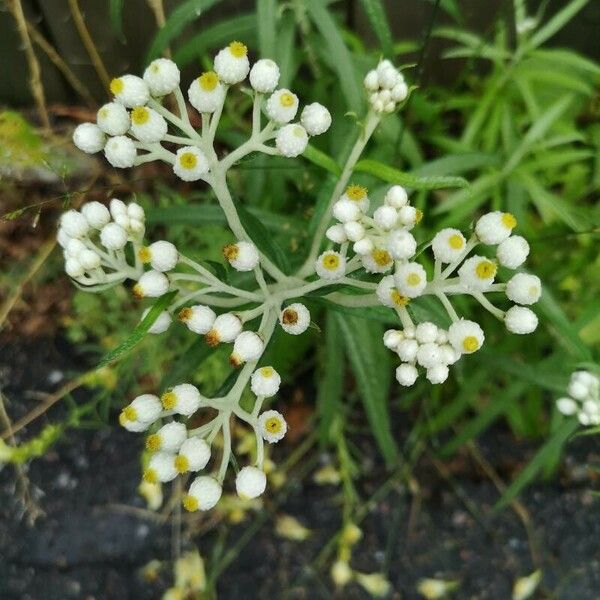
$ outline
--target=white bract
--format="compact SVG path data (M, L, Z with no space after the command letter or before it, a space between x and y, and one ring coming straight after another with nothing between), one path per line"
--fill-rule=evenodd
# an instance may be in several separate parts
M389 60L383 60L364 78L369 110L360 116L344 166L323 160L329 172L340 172L329 193L329 179L313 192L324 199L305 206L307 219L298 232L291 229L286 217L276 220L252 205L242 210L247 198L234 197L227 181L231 168L254 153L293 159L306 151L313 136L325 134L333 123L329 109L317 102L302 103L293 89L278 88L281 70L273 59L261 59L251 66L245 44L234 41L217 53L212 66L181 90L179 68L171 59L157 58L145 70L142 78L128 73L111 81L112 101L99 108L95 123L83 123L74 130L73 143L86 153L103 152L112 167L126 168L156 161L168 164L167 174L182 181L182 198L194 182L217 200L234 241L223 248L223 265L187 255L167 239L146 239L146 213L140 204L113 198L66 211L60 221L57 238L65 260L65 271L79 286L98 293L130 280L133 293L145 305L138 310L149 334L162 334L170 328L176 314L193 359L198 344L233 344L225 351L236 370L219 397L205 397L192 382L178 382L156 394L141 394L122 410L118 420L127 431L145 432L148 457L144 474L148 486L168 482L183 474L206 470L191 482L182 500L188 511L209 510L220 500L226 475L233 464L232 426L235 419L254 433L253 463L242 467L234 481L240 498L256 498L265 491L265 444L281 441L289 428L282 414L263 406L280 391L277 344L265 359L265 352L279 325L286 334L301 335L310 327L313 308L315 320L334 303L346 312L363 308L385 312L400 325L385 332L382 344L397 355L396 378L400 386L413 386L421 377L436 386L449 378L451 365L482 348L486 337L480 324L459 314L452 301L456 295L468 296L505 324L509 331L522 334L535 330L538 318L528 307L538 300L543 286L537 276L505 271L521 267L530 252L528 242L513 232L517 224L511 213L496 211L476 216L473 232L447 227L426 238L420 225L428 198L420 194L417 204L401 185L378 186L371 199L362 182L350 182L362 153L385 114L398 110L410 92L402 74ZM237 137L231 132L215 141L227 98L249 77L242 93L252 96L248 138L237 147L222 152L222 145ZM558 405L565 414L576 414L584 425L600 422L597 378L579 372ZM443 312L436 322L417 318L430 300L439 302ZM231 126L244 119L245 99L227 112ZM496 293L499 301L517 303L505 311L487 299ZM303 195L312 191L309 178L296 182ZM254 398L251 408L240 400L248 388ZM169 331L159 343L182 343ZM252 170L239 175L244 190ZM307 249L289 254L309 238ZM311 146L311 158L320 164L318 152ZM315 338L324 337L316 325Z
M589 371L575 371L571 376L567 391L569 395L558 399L556 403L558 410L566 416L576 416L581 424L585 426L596 426L600 425L600 377L596 374Z

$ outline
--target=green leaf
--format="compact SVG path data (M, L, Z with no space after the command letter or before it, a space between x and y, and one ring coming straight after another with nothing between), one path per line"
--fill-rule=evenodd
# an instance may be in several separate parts
M354 166L354 171L364 172L379 178L390 183L398 184L412 189L421 190L428 190L446 188L463 188L469 185L467 181L461 177L447 176L420 176L410 173L406 173L375 160L369 159L362 159Z
M304 152L302 156L314 164L337 176L341 175L341 170L335 160L326 154L310 144L309 144Z
M198 337L181 353L176 361L174 361L169 371L166 372L160 383L160 389L166 389L183 382L187 380L189 377L214 350L214 349L207 345L203 337Z
M537 475L544 467L547 462L559 453L563 446L580 425L576 419L570 419L563 422L559 428L555 431L551 437L540 449L533 458L505 491L500 500L493 509L498 510L503 508L515 498Z
M221 21L191 37L174 52L174 61L181 67L185 66L196 60L200 60L203 54L212 49L220 47L235 39L243 40L247 44L253 43L256 38L256 16L253 12Z
M422 164L413 171L413 175L424 176L436 176L452 174L463 173L489 166L497 166L501 163L499 157L495 155L477 152L472 153L456 154L449 154L441 158Z
M336 314L335 317L341 331L345 346L345 350L354 373L359 391L371 429L387 465L391 466L397 462L398 456L398 450L391 429L390 419L387 405L389 397L391 378L391 367L389 353L380 341L383 333L383 328L363 319Z
M142 320L134 329L127 339L105 355L100 361L97 368L101 368L115 361L138 345L145 336L162 311L168 307L177 294L177 291L172 291L165 294L158 299L147 314Z
M245 230L258 249L269 258L285 273L290 273L291 269L287 253L281 247L275 240L272 235L261 221L242 205L237 203L236 207L240 220Z
M113 28L117 36L122 43L126 42L125 41L125 37L123 31L122 15L124 0L110 0L109 5L109 17Z
M319 383L316 403L318 418L318 431L321 442L325 443L331 440L332 427L336 417L342 410L342 400L344 376L344 355L338 323L333 313L328 311L326 317L325 329L326 337L322 355L323 359L321 363L323 366Z
M281 76L279 82L281 88L290 86L297 66L295 63L295 49L296 19L292 12L288 10L283 16L278 27L278 33L276 41L277 47L277 61L280 67Z
M304 5L312 21L321 34L323 42L331 59L331 63L338 76L338 82L349 109L357 113L361 112L363 106L364 92L358 82L350 53L345 44L339 28L323 0L305 0Z
M277 19L277 4L276 0L257 0L256 6L257 8L257 25L260 54L261 58L267 58L276 59L276 41Z
M394 56L393 49L393 41L391 32L384 6L380 0L361 0L361 4L370 24L380 43L384 56L391 58Z
M168 17L163 28L159 30L157 34L154 38L147 52L145 62L148 63L160 56L174 38L180 35L184 28L199 17L203 10L207 10L220 0L188 0L177 6Z

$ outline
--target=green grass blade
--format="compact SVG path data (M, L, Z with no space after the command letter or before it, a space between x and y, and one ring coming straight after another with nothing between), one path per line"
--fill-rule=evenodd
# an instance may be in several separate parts
M260 58L267 58L276 59L276 42L277 20L277 4L276 0L257 0L256 4L258 37L260 54Z
M302 156L314 164L337 176L341 175L341 170L335 160L326 154L310 144L309 144L304 152Z
M394 57L392 35L385 9L381 0L361 0L361 5L374 32L377 37L384 55L389 58Z
M121 42L123 43L125 42L125 38L123 30L123 19L122 14L123 10L124 0L110 0L109 5L109 15L110 21L114 31Z

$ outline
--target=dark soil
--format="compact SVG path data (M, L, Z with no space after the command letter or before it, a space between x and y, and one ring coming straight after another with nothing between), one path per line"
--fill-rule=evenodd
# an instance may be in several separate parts
M170 582L167 568L152 583L141 578L138 571L152 559L169 560L171 552L171 530L117 506L144 507L138 494L140 437L115 429L69 431L68 436L42 459L32 462L27 472L33 494L45 514L31 528L23 516L12 466L0 471L0 600L134 600L159 599ZM439 468L425 459L413 473L421 490L412 496L400 482L390 486L361 524L365 535L355 549L352 566L362 572L386 571L393 585L392 599L417 600L416 583L425 576L460 581L455 599L509 600L514 579L534 571L528 538L522 522L510 508L494 517L491 510L499 495L495 487L467 457L461 455ZM328 575L329 561L322 570L314 569L314 559L340 527L338 488L314 485L310 477L296 479L292 471L286 496L275 506L277 495L268 496L265 506L269 512L291 514L314 532L306 542L291 542L275 536L272 518L266 520L217 582L219 599L274 599L367 598L366 594L354 584L335 594ZM598 464L600 446L596 438L579 438L571 443L556 481L531 487L521 498L531 519L544 578L536 597L563 600L598 600L600 596L600 512L592 492L595 482L589 465ZM83 366L66 345L50 341L0 347L0 386L11 402L9 412L15 420L34 405L30 392L54 390L66 372ZM480 442L483 454L500 472L507 463L528 458L535 446L518 444L506 432L496 430ZM227 535L226 545L235 544L260 515L254 512L242 525L221 525L193 539L210 567L217 541ZM360 440L365 454L360 490L364 499L373 494L389 476L380 463L370 439ZM324 457L314 455L305 459L297 469L303 471ZM60 405L52 410L50 418L60 418ZM74 396L81 401L85 390ZM184 548L193 542L184 538Z

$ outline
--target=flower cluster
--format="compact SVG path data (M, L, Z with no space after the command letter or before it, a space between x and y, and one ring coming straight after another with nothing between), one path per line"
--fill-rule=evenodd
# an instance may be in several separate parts
M448 297L459 294L470 295L503 322L510 333L529 334L537 328L537 316L528 306L538 301L542 292L540 278L526 273L517 273L505 283L495 283L499 266L511 271L521 266L529 255L529 246L525 239L512 233L517 221L510 213L491 212L479 217L469 240L458 229L445 228L438 232L429 243L434 259L434 277L429 276L424 266L414 259L417 252L417 241L411 231L423 218L421 211L410 204L406 190L397 184L386 191L383 204L369 214L370 203L367 188L351 184L333 206L332 214L338 222L327 230L326 235L329 240L342 246L341 251L327 250L316 260L315 271L323 279L338 280L361 267L369 274L393 273L381 278L374 289L381 304L396 311L403 325L403 330L388 330L384 337L384 345L397 353L402 363L396 371L397 381L404 386L412 386L418 378L418 365L426 370L426 377L432 383L440 384L448 378L448 367L465 355L481 349L485 334L478 323L459 317ZM429 321L414 325L407 308L412 300L425 295L434 295L439 299L452 322L447 331ZM504 292L507 298L516 304L505 312L492 305L484 295L490 292ZM491 258L483 254L468 256L478 245L496 247L496 257ZM355 256L349 259L346 254L350 243Z
M185 100L180 86L180 71L173 61L163 58L155 60L147 67L142 77L130 74L113 79L109 86L114 99L99 109L95 123L83 123L75 129L73 140L77 147L87 153L103 152L112 167L126 168L152 160L161 160L172 165L174 173L185 181L209 180L216 158L213 147L214 134L229 87L242 82L248 77L257 98L269 93L264 109L269 121L264 130L254 132L254 150L293 158L305 151L310 136L323 134L331 125L331 115L325 107L318 103L309 104L302 110L299 122L292 122L297 115L299 107L298 96L288 89L277 89L280 74L278 65L270 59L261 59L250 68L246 45L239 42L232 42L215 56L213 70L204 72L191 83L187 91L187 101L202 115L203 129L199 134L191 125ZM174 93L180 113L176 116L164 106L163 98ZM254 126L260 125L260 112L254 116ZM185 136L169 134L170 126ZM265 142L275 139L275 146L266 146ZM262 110L259 102L257 110Z
M580 423L585 426L594 425L600 425L600 379L596 374L586 371L577 371L572 374L567 391L569 396L563 397L557 400L556 404L559 411L566 416L576 415Z
M402 74L389 60L385 59L379 63L376 69L369 71L364 79L364 86L367 91L369 103L373 111L377 113L391 113L395 111L398 104L403 102L407 98L409 90Z

